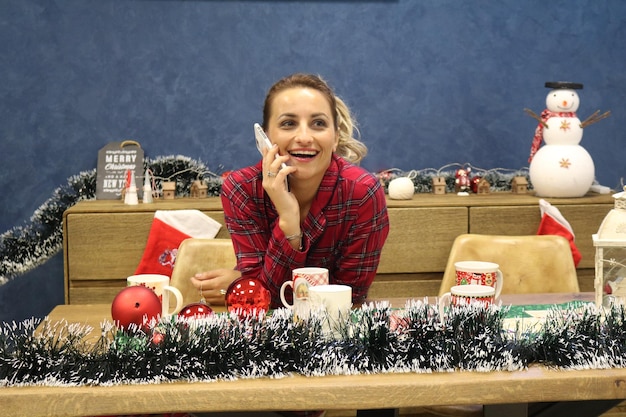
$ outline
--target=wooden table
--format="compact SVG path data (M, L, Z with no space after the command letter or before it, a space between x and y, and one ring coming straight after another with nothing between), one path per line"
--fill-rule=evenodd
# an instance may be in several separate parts
M397 408L443 405L485 404L485 415L525 416L540 409L527 403L546 403L536 415L557 410L560 415L595 415L582 413L585 407L593 406L595 413L603 412L621 399L626 398L626 369L563 371L533 365L528 370L511 372L461 372L418 374L412 373L313 377L295 376L278 379L265 378L246 380L188 383L172 383L137 385L63 387L39 386L0 388L0 408L5 416L73 416L176 412L182 410L191 412L214 411L256 411L298 409L376 410L360 412L361 415L382 415L383 408L391 415L397 415ZM110 318L110 305L60 305L51 312L49 319L88 324L98 330L100 322ZM503 303L520 304L556 303L575 299L592 301L593 293L543 296L503 296ZM574 411L561 411L576 400ZM403 300L393 299L391 304L399 306L403 305Z

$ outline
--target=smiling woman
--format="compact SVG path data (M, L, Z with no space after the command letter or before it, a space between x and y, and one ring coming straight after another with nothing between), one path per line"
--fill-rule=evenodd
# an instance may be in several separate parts
M328 85L319 77L311 76L303 74L296 74L278 81L269 91L265 100L263 116L263 127L268 130L271 105L273 100L278 93L297 86L310 89L311 92L316 91L324 96L329 103L331 107L335 109L335 117L334 121L337 134L337 144L336 153L353 163L358 163L367 155L367 147L360 141L354 138L354 132L358 130L354 119L349 109L343 100L334 94Z
M389 231L389 226L384 189L374 175L353 163L361 160L366 155L367 148L354 137L354 122L346 105L318 75L294 74L278 81L267 93L263 114L263 127L273 145L269 150L263 150L260 163L234 172L225 179L222 189L222 199L227 227L232 239L237 258L237 270L217 273L211 271L196 275L192 282L210 298L240 275L261 279L271 291L273 307L280 306L279 290L282 284L291 278L291 270L302 267L323 267L330 271L330 284L344 284L352 287L353 303L360 304L365 300L379 263L380 253ZM289 187L284 186L288 175Z

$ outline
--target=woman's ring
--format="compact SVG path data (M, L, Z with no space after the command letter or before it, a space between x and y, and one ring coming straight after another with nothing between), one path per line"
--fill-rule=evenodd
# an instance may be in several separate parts
M226 290L224 289L220 289L219 292L221 295L225 295L226 294Z
M276 173L269 171L267 173L267 177L274 177L278 174Z

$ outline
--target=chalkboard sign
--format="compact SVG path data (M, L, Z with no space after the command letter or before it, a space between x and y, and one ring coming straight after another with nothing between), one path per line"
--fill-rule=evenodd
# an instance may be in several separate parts
M111 142L99 150L98 154L97 175L96 198L103 200L121 199L122 190L125 186L126 178L128 170L134 171L138 197L142 198L142 183L144 174L143 169L144 152L139 143L131 140L127 140L120 142Z

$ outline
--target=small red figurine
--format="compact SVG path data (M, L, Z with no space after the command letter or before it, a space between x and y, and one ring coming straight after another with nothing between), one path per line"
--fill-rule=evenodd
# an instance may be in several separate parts
M460 193L467 193L471 188L471 183L469 175L472 168L461 168L456 171L455 176L455 192Z

